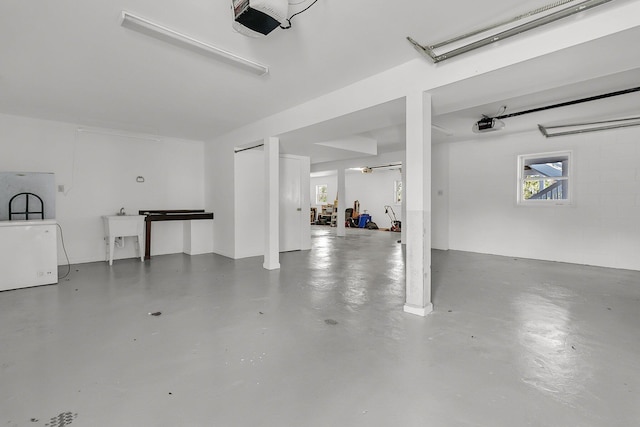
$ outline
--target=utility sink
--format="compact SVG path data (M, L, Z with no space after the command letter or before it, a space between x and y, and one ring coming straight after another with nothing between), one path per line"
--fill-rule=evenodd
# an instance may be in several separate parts
M107 260L111 266L113 263L113 256L116 238L121 237L133 236L137 237L137 243L140 259L144 262L144 242L143 238L144 232L144 222L145 216L141 215L112 215L108 216L102 216L103 220L105 235L107 243Z

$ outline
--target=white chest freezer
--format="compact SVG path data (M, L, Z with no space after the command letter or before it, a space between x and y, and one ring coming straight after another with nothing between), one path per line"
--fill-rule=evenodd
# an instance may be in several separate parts
M0 221L0 291L41 285L54 284L58 282L57 254L57 233L55 220L20 220L18 221Z

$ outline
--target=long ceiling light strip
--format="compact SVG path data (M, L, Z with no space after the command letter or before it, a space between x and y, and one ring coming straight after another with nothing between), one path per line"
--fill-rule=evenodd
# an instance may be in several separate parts
M522 33L603 4L614 0L586 0L565 8L535 19L489 35L463 45L441 53L437 53L436 50L462 41L466 39L470 39L480 34L488 32L502 26L511 24L556 7L570 2L568 1L559 1L524 14L518 16L509 20L438 43L429 45L422 45L410 37L407 38L417 51L431 59L435 63L440 62L502 40L515 36Z
M203 42L171 29L125 11L122 11L121 26L188 50L195 52L214 59L222 61L258 75L266 75L270 69L266 66L242 57L225 50Z
M608 130L637 126L640 126L640 116L636 117L617 119L580 123L551 126L538 125L539 130L546 138L571 135L597 131Z

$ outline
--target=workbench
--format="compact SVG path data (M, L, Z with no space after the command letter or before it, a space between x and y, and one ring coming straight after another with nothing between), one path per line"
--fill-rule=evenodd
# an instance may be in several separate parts
M145 216L145 260L149 260L151 257L150 253L151 249L151 229L152 231L151 223L157 221L172 221L211 220L215 217L213 213L202 210L140 210L139 215Z

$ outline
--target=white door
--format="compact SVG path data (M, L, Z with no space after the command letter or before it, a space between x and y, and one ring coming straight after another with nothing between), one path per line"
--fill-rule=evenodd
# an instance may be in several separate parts
M302 223L301 188L301 159L281 155L279 168L280 172L279 176L280 184L280 201L279 208L280 212L279 225L279 234L280 252L292 251L302 249L302 232L301 227Z

